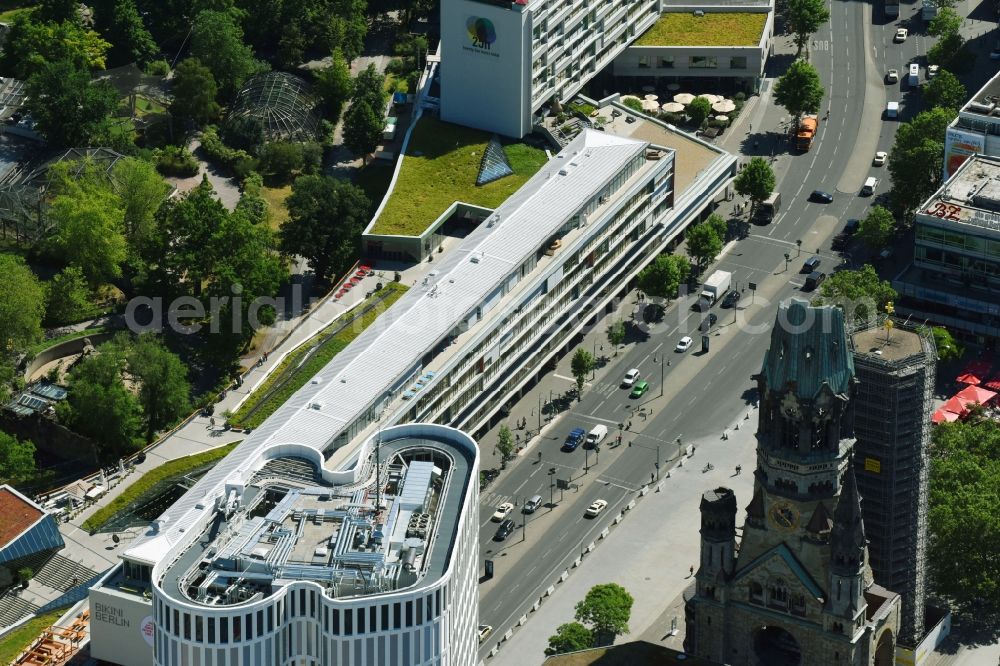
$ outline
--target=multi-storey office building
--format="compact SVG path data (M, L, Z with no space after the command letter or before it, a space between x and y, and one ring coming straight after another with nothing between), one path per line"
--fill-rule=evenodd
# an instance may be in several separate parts
M554 98L565 100L570 98L659 18L660 0L514 0L443 0L441 8L441 119L518 138L532 131L532 114Z
M932 337L926 332L897 321L888 334L884 326L872 326L853 331L851 335L857 384L854 395L855 471L861 496L870 563L876 582L902 596L900 642L914 647L924 634L927 539L928 483L932 401L935 380L936 354Z
M975 155L964 162L949 180L917 210L914 220L915 242L913 263L892 281L900 297L898 310L917 321L926 320L946 326L971 344L992 346L1000 335L1000 228L1000 158L984 155Z
M1000 72L973 95L960 110L958 115L950 124L945 135L945 178L952 176L966 159L973 154L983 154L1000 157Z
M384 429L365 444L356 466L344 472L324 470L321 452L290 440L273 441L251 458L227 457L157 521L153 536L122 554L123 563L91 591L91 655L99 659L131 666L188 664L219 666L251 664L444 665L465 666L476 662L478 601L478 450L474 441L458 430L431 424L411 424Z

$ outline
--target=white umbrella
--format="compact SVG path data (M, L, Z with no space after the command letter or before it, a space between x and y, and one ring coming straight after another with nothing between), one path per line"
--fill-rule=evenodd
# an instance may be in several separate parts
M720 122L724 122L728 123L730 119L729 118L728 116L722 115L717 115L719 116L715 116L715 120L719 121Z
M675 83L671 83L666 86L667 90L671 92L675 92L679 90L680 90L680 84Z
M651 100L647 99L641 101L641 106L644 111L659 111L659 105L656 100Z
M657 101L659 97L655 94L647 94L643 97L647 100L653 101Z
M678 93L673 96L673 101L681 104L685 106L689 104L694 100L695 96L689 93Z
M670 102L662 104L661 108L664 112L677 113L683 112L684 109L684 105L676 102Z
M650 92L650 93L655 91L655 87L652 85L646 85L641 87L644 92Z
M697 97L705 98L711 104L715 104L723 99L721 96L709 94L702 94Z
M734 101L727 99L723 99L723 100L713 103L712 106L713 111L720 113L729 113L735 111L736 106Z

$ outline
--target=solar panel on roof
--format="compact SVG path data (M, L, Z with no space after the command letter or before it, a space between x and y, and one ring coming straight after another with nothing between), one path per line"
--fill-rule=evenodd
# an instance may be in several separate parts
M23 395L18 399L18 403L21 405L37 411L44 411L48 405L48 403L41 399L27 395Z
M484 153L481 162L476 184L483 185L492 182L509 175L513 174L513 170L497 136L493 135L490 140Z

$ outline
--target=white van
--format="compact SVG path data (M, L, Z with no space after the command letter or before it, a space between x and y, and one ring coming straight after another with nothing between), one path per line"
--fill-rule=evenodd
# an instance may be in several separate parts
M886 108L886 117L890 119L898 118L899 112L899 102L888 102Z
M602 424L596 426L588 433L585 444L588 449L598 444L607 436L608 430L607 426Z
M879 179L875 177L868 177L865 181L861 191L861 196L871 196L874 192L879 182Z
M912 87L919 86L919 65L916 63L911 63L909 67L908 85Z

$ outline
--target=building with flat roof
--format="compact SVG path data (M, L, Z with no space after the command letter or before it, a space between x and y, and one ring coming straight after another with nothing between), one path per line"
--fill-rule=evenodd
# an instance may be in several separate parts
M158 519L146 539L122 553L122 562L91 591L91 656L122 665L212 664L216 666L277 663L464 665L475 663L478 644L478 446L467 434L444 426L416 423L387 428L368 439L355 466L335 473L323 468L321 454L290 439L275 441L219 485L195 498L201 512L181 530L171 530L172 509Z
M440 107L442 120L518 138L532 131L535 113L554 99L568 100L659 18L660 0L461 0L443 0L441 7L441 42Z
M696 79L725 83L727 89L712 92L726 92L730 89L751 93L757 91L763 78L773 31L773 0L746 0L738 3L724 2L691 4L689 0L668 0L663 6L661 15L654 25L639 37L614 60L613 72L616 78L628 77L634 81L634 90L642 84L672 83Z
M946 129L944 179L951 177L966 159L973 154L983 154L1000 157L1000 72L973 95L959 111L958 115Z
M932 336L925 330L920 330L897 320L889 333L883 325L870 325L850 332L857 383L854 395L854 432L857 439L854 457L854 467L861 496L865 529L868 540L869 561L877 583L902 595L900 642L915 647L925 633L927 531L929 452L934 383L937 357Z
M900 296L896 311L909 315L912 320L933 322L947 327L960 338L979 346L991 346L1000 334L1000 233L1000 157L975 155L960 165L954 175L917 210L914 220L915 242L913 262L891 282Z

